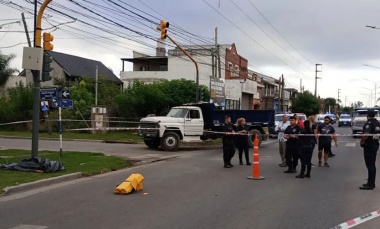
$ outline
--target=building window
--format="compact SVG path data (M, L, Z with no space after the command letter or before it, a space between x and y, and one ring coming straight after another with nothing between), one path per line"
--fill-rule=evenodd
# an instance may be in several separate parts
M230 62L228 62L228 70L232 72L233 70L233 64Z
M240 70L238 65L235 65L234 75L235 77L239 77L239 72Z
M240 108L240 101L238 100L229 100L227 99L225 100L226 104L226 110L239 110Z

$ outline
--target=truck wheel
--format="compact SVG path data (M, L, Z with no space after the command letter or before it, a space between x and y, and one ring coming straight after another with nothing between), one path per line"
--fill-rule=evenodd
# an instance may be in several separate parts
M253 148L255 135L257 135L259 139L259 146L261 145L262 139L262 134L260 133L261 132L255 129L251 129L253 130L250 130L250 134L251 134L253 135L249 136L248 141L249 147L252 148Z
M147 146L151 149L156 149L160 146L160 142L159 139L156 139L152 140L144 140L144 142L146 145Z
M177 151L180 145L180 138L178 134L174 132L168 132L164 134L164 135L161 139L160 143L161 147L164 151Z

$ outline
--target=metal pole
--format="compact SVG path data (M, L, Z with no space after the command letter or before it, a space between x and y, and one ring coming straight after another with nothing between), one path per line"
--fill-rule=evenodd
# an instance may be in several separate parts
M317 94L317 68L318 64L316 64L315 77L315 91L314 95L316 98Z
M281 111L284 112L284 98L285 92L284 94L285 90L284 91L285 88L284 77L282 73L282 93L281 97L282 99L281 106L282 104Z
M300 93L302 93L302 79L300 79Z
M217 46L217 50L218 66L218 74L219 78L222 78L221 70L221 66L220 51L220 45L218 43L218 28L215 28L215 42Z
M374 104L374 108L377 104L377 97L376 99L377 95L377 91L376 90L377 86L377 82L375 85L375 92L374 101L375 99Z
M28 30L25 18L24 13L21 14L24 27L24 29L25 31L28 44L29 47L32 47L31 41L30 39Z
M40 83L39 78L40 72L38 71L32 71L34 85L33 92L33 107L32 128L32 158L38 157L38 153L39 127L39 112L40 106L39 108L40 96ZM34 3L34 47L37 47L37 41L36 37L37 29L37 0L35 0Z
M96 78L95 93L95 104L97 107L98 103L98 65L96 65Z
M62 156L63 146L62 131L62 120L61 113L62 107L61 109L62 105L62 98L59 98L59 109L58 107L59 115L59 131L60 147L59 160Z
M200 98L199 97L199 70L197 62L192 58L190 54L189 54L176 42L168 35L166 35L167 37L168 38L183 52L186 56L190 58L195 65L196 69L196 102L199 102Z

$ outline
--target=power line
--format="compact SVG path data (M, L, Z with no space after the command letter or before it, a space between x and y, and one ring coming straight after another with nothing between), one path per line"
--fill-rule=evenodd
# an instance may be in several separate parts
M279 47L286 53L295 60L302 65L307 68L309 68L300 61L293 55L290 53L282 46L270 35L255 22L250 16L246 13L232 0L231 1L246 17L255 25L268 37Z
M255 43L273 56L278 60L292 69L297 72L301 74L306 77L310 77L304 74L290 65L286 62L273 53L258 42L248 34L242 29L234 23L223 14L221 13L206 1L205 0L201 0L205 3L226 20L241 32L247 36L249 38Z
M285 36L281 35L283 34L279 32L274 26L263 14L252 2L251 0L248 0L250 3L255 9L267 22L282 38L286 43L290 46L302 57L310 63L313 64L315 63L312 62L307 58L292 45L285 37Z

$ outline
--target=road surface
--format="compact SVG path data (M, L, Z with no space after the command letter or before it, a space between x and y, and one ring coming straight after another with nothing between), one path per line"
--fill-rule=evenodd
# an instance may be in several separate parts
M184 150L177 153L179 158L134 168L65 184L50 190L43 190L27 196L12 196L0 198L0 228L8 229L23 225L35 225L39 228L163 228L241 228L270 229L274 228L289 229L330 228L346 221L376 210L380 208L380 187L372 191L364 191L357 189L365 182L366 174L362 152L357 140L350 137L339 137L339 147L332 150L338 155L330 161L330 168L313 168L310 179L296 179L294 174L283 174L284 168L280 168L277 144L264 144L260 150L261 173L267 179L259 181L245 179L251 174L251 166L239 166L236 154L233 160L235 167L231 169L223 169L221 149L207 148L189 151ZM125 196L113 194L113 188L132 173L141 173L145 176L144 191ZM360 225L354 228L370 229L380 228L380 217ZM136 145L124 150L145 150L143 145ZM350 133L349 128L337 128L338 133ZM316 151L312 163L317 164ZM0 140L1 148L5 141ZM88 150L95 146L91 143ZM112 149L115 145L106 146Z

